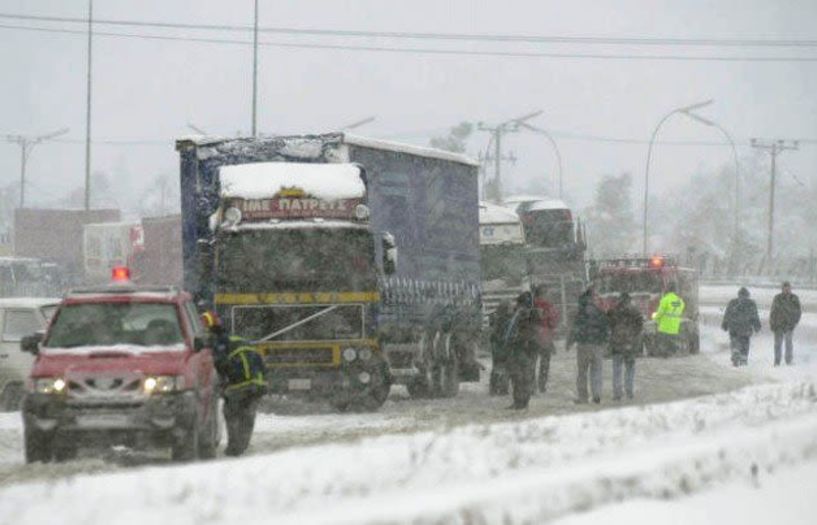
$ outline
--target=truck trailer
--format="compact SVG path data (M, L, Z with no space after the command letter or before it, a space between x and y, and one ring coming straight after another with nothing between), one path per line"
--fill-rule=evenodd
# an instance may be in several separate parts
M481 325L477 164L467 157L443 151L357 137L342 132L320 135L232 139L188 138L177 141L181 165L183 264L184 283L202 305L215 309L232 335L240 336L254 344L265 358L270 391L280 393L301 393L328 400L339 409L376 409L386 400L392 383L405 384L412 397L452 397L458 393L460 380L479 380L479 366L475 359Z

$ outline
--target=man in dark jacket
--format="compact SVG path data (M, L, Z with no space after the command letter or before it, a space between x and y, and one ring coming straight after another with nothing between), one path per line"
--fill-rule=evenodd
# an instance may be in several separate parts
M770 314L770 327L774 334L774 366L779 366L781 359L781 349L784 339L786 348L785 355L785 361L787 365L792 364L793 356L793 331L800 320L802 312L801 305L798 296L791 292L791 286L789 282L783 282L782 291L774 297Z
M502 395L508 395L509 389L508 350L505 345L504 336L513 313L513 306L509 301L503 300L489 318L492 365L489 383L489 394L493 396Z
M597 306L595 293L592 286L580 296L578 302L578 310L568 337L566 348L570 349L573 344L577 343L577 403L588 403L588 370L590 374L590 384L594 403L601 403L602 379L602 365L605 345L608 341L608 322L605 313Z
M504 340L508 353L508 361L513 397L513 403L510 408L519 410L526 409L533 391L535 376L535 365L538 349L536 340L537 334L536 329L540 322L540 313L534 306L531 292L523 292L517 299L516 308L504 334Z
M540 325L537 329L537 343L539 352L538 385L539 392L543 393L546 391L549 374L551 356L555 353L554 336L559 324L560 316L558 309L546 298L546 288L543 286L538 286L535 291L534 305L539 311L541 320Z
M619 401L622 397L622 368L625 368L625 387L627 398L631 400L634 396L635 359L641 348L641 336L644 321L641 312L632 305L630 295L626 292L622 292L617 303L608 313L610 332L610 348L612 356L613 380L613 399Z
M747 365L751 336L755 333L760 331L761 325L756 304L750 297L749 291L745 287L741 287L738 292L738 297L728 303L721 326L723 330L728 332L730 336L730 344L732 352L732 362L734 366Z

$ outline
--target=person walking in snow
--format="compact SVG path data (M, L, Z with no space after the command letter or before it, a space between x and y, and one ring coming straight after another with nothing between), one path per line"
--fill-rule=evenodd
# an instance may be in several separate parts
M537 330L537 342L539 353L538 380L538 389L540 393L546 392L549 373L551 356L555 353L554 336L559 324L560 316L558 309L546 298L546 288L540 285L535 289L534 305L540 312L541 322Z
M624 373L624 388L628 399L633 399L634 393L635 359L641 350L641 336L644 322L641 312L632 303L628 292L621 292L617 304L607 313L610 327L610 337L609 344L612 357L613 383L613 399L617 401L622 399L622 370Z
M774 297L770 314L770 327L774 334L774 366L780 366L783 342L785 341L785 361L787 365L791 365L793 360L793 332L800 320L802 313L802 309L798 296L792 293L790 282L783 282L782 291Z
M513 403L509 408L520 410L527 408L533 391L535 376L535 362L538 351L536 338L537 336L536 327L541 323L539 310L534 307L532 293L524 292L518 296L513 316L507 326L503 340L508 352L508 365L512 389Z
M608 341L608 323L606 315L596 303L596 297L594 289L590 287L578 298L578 311L572 325L566 344L566 349L570 349L575 342L577 346L577 397L576 402L582 404L588 402L588 374L594 403L601 403L602 379L602 365L605 345Z
M731 357L734 366L745 366L748 362L751 335L760 331L761 325L755 300L750 299L750 294L747 288L741 287L738 292L738 297L728 303L721 326L723 330L728 332L730 337Z

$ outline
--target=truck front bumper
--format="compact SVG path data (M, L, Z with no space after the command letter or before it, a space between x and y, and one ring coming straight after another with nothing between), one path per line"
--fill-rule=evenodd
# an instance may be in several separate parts
M142 439L168 441L181 437L193 424L197 415L197 400L194 392L187 391L169 394L155 395L143 399L119 400L110 399L88 400L78 400L43 394L28 394L24 400L22 413L26 429L52 434L56 437L78 437L82 434L84 440L120 444L134 444Z

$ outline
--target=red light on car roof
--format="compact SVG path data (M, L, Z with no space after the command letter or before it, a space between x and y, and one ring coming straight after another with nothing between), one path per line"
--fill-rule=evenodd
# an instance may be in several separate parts
M117 282L126 282L130 281L130 271L128 267L121 266L119 267L114 267L112 270L112 281Z
M651 258L650 257L649 265L650 267L655 268L659 268L664 266L664 258L659 256L655 256Z

